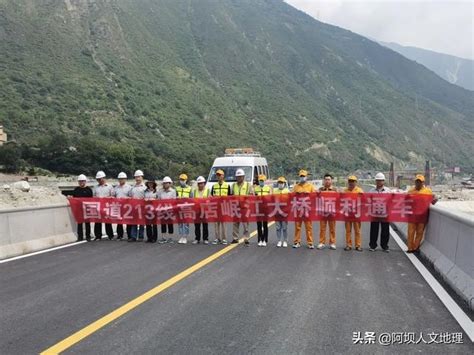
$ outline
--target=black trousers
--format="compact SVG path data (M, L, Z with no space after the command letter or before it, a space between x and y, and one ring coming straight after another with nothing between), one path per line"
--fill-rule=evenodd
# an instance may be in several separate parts
M122 239L124 236L124 225L120 224L118 224L117 227L116 232L117 230L117 235L118 239ZM131 225L126 225L126 233L129 239L131 236Z
M208 240L209 235L208 224L209 223L202 223L202 234L203 240ZM201 239L201 223L195 223L195 240L200 241Z
M174 229L173 224L162 224L161 227L161 233L164 234L169 233L167 234L172 234L174 233Z
M266 221L260 221L262 222L257 222L257 228L258 238L258 242L259 242L263 241L268 242L268 222Z
M381 240L380 242L381 248L385 250L388 249L389 233L389 223L387 222L371 222L370 229L370 238L369 247L374 249L377 247L377 243L379 232L379 226L381 226Z
M102 223L95 223L94 228L94 234L95 238L100 239L101 239L102 235ZM106 234L110 240L111 239L112 239L114 235L112 225L107 223L105 225Z
M84 237L83 224L77 224L77 230L78 240L81 241L85 238ZM86 240L90 240L91 238L91 227L90 223L84 223L85 225L85 230Z
M146 233L148 241L152 242L156 242L158 237L158 226L156 225L146 225Z

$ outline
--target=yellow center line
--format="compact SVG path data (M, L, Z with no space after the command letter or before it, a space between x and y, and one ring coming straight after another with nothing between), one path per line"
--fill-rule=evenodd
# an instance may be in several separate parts
M239 244L231 244L188 268L164 282L156 286L148 291L125 304L66 338L45 350L39 354L58 354L66 350L110 323L144 303L192 274L207 265L234 249L240 244L243 243L243 238L239 240ZM257 234L257 230L250 234L249 238L251 238ZM269 227L275 223L270 221L268 224Z

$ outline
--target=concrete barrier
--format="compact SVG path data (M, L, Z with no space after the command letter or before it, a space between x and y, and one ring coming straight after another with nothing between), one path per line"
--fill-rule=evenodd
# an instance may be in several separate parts
M471 310L474 310L474 216L462 212L449 210L443 207L437 206L431 206L429 220L425 233L424 240L420 248L421 257L428 261L450 287L464 300ZM406 236L407 230L407 224L396 223L396 228Z
M5 210L0 210L0 259L12 257L73 242L76 240L75 231L75 222L70 211L68 204L60 204L50 206L27 208L21 208Z

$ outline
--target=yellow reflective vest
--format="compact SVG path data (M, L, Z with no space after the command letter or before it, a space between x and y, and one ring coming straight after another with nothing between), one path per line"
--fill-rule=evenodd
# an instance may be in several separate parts
M183 187L179 186L175 188L177 195L178 198L190 198L192 194L192 188L189 186L187 186Z

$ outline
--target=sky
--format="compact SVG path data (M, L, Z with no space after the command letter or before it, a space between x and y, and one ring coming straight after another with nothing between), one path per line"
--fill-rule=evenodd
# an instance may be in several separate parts
M338 26L379 41L394 42L402 45L422 48L470 59L474 59L474 0L331 0L284 0L289 4L307 13L320 21Z

